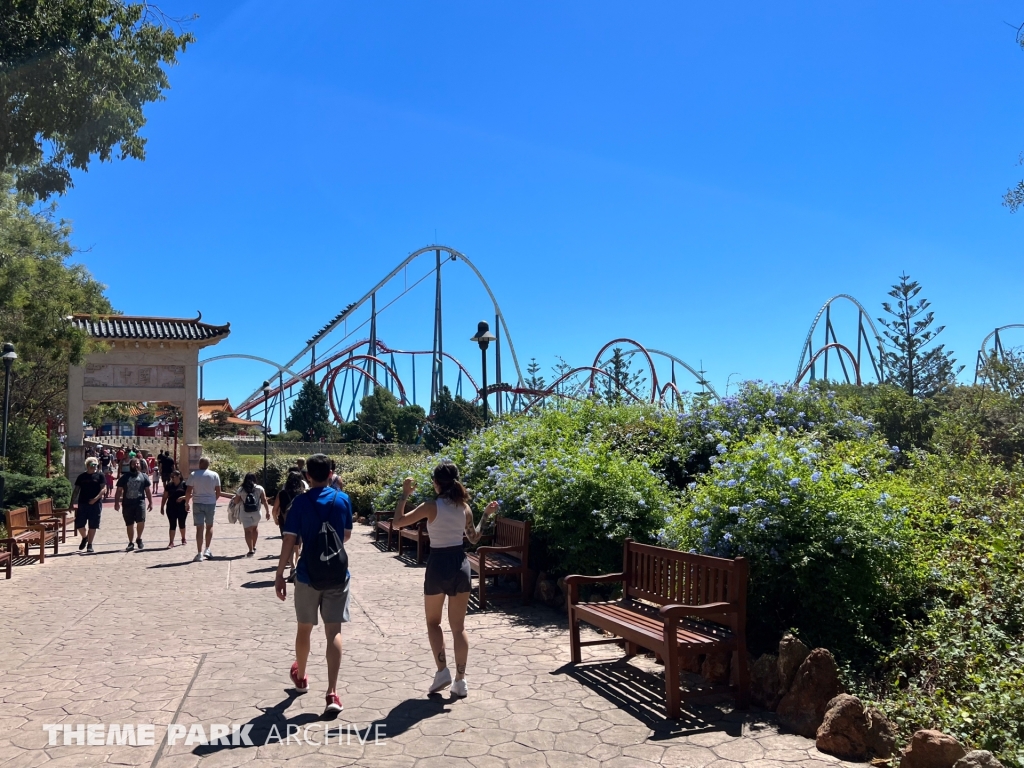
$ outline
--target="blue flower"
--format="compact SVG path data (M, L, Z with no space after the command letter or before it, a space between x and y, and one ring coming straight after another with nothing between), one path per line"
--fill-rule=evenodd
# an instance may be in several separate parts
M723 534L723 541L724 541L728 542L733 540L733 536L731 533L727 532Z
M842 536L838 536L834 538L834 543L838 545L843 543L844 540Z
M638 505L642 508L646 508L647 504L646 503L643 499L638 500Z
M788 506L790 503L790 499L784 497L780 499L780 503L784 506Z
M956 505L960 504L962 500L960 497L953 495L948 496L948 500L951 504Z
M800 483L800 479L798 478L793 478L788 481L788 485L793 488L796 488Z
M728 449L727 448L724 444L720 443L716 446L716 451L720 454L724 454L726 453Z
M835 521L838 517L837 513L833 511L834 512L829 512L826 514L826 518L830 521Z
M726 482L726 486L730 488L735 487L737 484L737 480L733 479L731 479Z
M732 506L728 508L730 513L738 514L740 510L741 509L737 506Z
M992 523L992 519L988 516L984 515L979 518L985 523L990 524Z
M817 482L821 480L822 474L822 473L817 471L813 473L812 472L811 478L813 482Z

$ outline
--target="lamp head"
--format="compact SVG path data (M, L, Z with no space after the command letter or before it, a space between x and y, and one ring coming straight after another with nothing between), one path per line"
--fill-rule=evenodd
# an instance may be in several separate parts
M477 342L482 350L486 350L490 342L496 340L497 337L489 331L489 325L487 321L480 321L478 324L477 334L469 340L472 341Z
M269 381L264 381L262 386L262 390L265 396L265 397L269 397L271 390L271 386Z
M9 366L17 357L13 343L8 342L3 344L3 353L2 357L5 362L5 364Z

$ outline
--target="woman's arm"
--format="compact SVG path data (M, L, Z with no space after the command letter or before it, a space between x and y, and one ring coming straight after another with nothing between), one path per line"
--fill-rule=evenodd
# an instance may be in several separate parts
M271 509L264 489L261 488L261 498L262 504L266 512L266 519L270 521L271 515Z
M484 509L479 525L474 525L473 514L468 505L465 506L466 522L465 534L468 540L473 544L478 543L482 537L482 532L484 523L487 517L497 511L498 505L497 501L492 501Z
M160 510L161 515L165 515L167 505L169 498L166 492L166 485L165 487L165 492L162 498Z
M404 480L403 491L396 508L392 522L392 527L399 528L408 526L425 519L430 519L431 513L436 514L436 504L432 502L424 502L409 512L405 512L405 504L415 488L415 481L410 477Z
M273 520L276 524L280 525L279 521L280 517L280 491L275 497L275 499L272 510L272 516Z

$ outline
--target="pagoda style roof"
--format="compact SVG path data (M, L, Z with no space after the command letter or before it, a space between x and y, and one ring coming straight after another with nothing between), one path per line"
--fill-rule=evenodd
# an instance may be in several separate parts
M197 318L191 319L128 316L124 315L74 315L70 318L72 327L85 331L91 338L114 340L179 341L192 342L209 342L227 336L230 332L230 323L219 326L202 322L202 316L200 312Z

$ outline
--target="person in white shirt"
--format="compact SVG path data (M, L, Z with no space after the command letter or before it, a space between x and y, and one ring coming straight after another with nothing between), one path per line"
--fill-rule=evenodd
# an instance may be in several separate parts
M215 510L221 490L221 481L218 473L209 469L210 459L204 456L199 461L199 469L192 472L186 482L185 504L191 503L196 529L197 554L194 559L195 563L212 558L211 547Z

